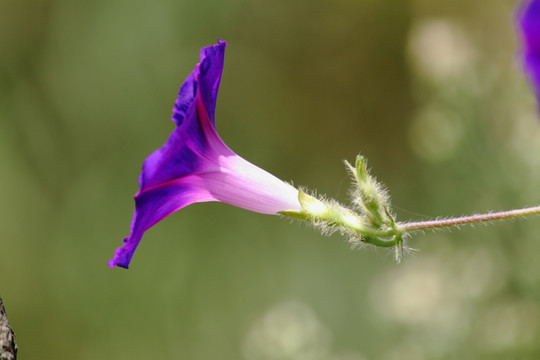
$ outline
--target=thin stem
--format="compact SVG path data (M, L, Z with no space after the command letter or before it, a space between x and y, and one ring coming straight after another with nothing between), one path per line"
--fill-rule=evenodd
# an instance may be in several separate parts
M532 215L536 215L540 214L540 206L525 208L499 212L494 213L480 214L462 217L437 220L423 221L419 222L401 223L396 226L403 232L412 232L421 230L457 226L461 225L507 219Z

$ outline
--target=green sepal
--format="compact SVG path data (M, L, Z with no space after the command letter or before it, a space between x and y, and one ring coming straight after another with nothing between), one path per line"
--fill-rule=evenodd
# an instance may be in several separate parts
M366 162L362 156L357 156L355 169L346 162L358 183L358 195L357 204L360 208L360 213L351 210L334 201L321 200L302 191L298 190L298 197L302 210L288 210L279 212L281 215L296 219L310 222L319 227L326 229L334 228L350 235L352 239L378 247L388 248L395 247L395 259L401 262L403 251L402 234L397 227L384 202L378 201L385 198L384 194L377 194L378 185L373 182L366 168Z
M311 219L305 212L299 211L279 211L278 214L289 217L297 219L306 221L310 221Z
M279 214L290 217L302 220L311 221L316 220L320 220L329 221L331 216L332 211L328 205L316 198L305 193L301 190L298 190L298 199L303 209L302 211L291 210L281 211L280 210Z

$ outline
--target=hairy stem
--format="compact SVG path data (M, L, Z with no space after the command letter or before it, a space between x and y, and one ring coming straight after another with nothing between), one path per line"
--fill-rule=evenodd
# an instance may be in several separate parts
M509 219L514 218L540 214L540 206L534 206L534 207L491 213L474 215L461 217L436 220L423 221L419 222L401 223L397 224L398 229L405 233L423 230L457 226L476 223L487 222L497 220Z

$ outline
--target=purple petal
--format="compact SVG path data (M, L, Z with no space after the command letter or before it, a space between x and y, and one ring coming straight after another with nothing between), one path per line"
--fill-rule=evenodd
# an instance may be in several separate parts
M227 45L225 41L218 40L218 44L200 49L200 62L181 87L173 111L172 119L179 125L181 124L189 107L193 105L193 101L198 90L200 91L204 104L211 122L214 123L214 118L217 95L223 68L224 58L224 52Z
M217 97L223 68L224 58L224 52L227 45L225 41L218 40L219 44L214 46L206 47L201 50L199 72L198 81L199 87L199 91L209 118L213 125L215 121L214 117Z
M142 191L149 186L153 186L196 171L201 167L200 161L206 152L209 145L199 117L203 117L210 120L212 129L206 129L215 132L214 115L218 89L224 62L224 53L227 43L219 40L219 44L203 48L200 57L201 61L181 86L173 111L172 119L176 122L177 126L164 146L156 151L147 158L143 165L143 171L140 177L140 186ZM202 102L204 106L197 106L197 99Z
M219 201L259 213L272 214L287 210L301 210L297 189L241 158L226 146L217 133L214 124L214 116L216 101L223 65L225 42L220 40L217 45L206 47L201 50L200 62L182 85L173 110L172 118L177 126L161 149L154 151L145 161L139 178L140 190L135 196L136 204L129 237L124 239L124 245L116 250L114 258L108 262L110 267L119 266L127 268L144 232L170 214L195 202Z
M171 117L174 122L179 126L181 125L191 104L192 104L195 97L196 92L195 79L195 69L187 78L180 88L179 93L172 111L174 112Z
M525 71L533 84L536 96L540 104L540 0L533 0L528 2L520 13L519 22L522 33L523 41L523 58Z
M144 161L139 180L140 190L135 196L136 207L132 222L130 236L124 239L124 245L116 251L114 258L109 263L110 267L119 266L127 268L133 254L145 231L171 213L195 202L211 201L216 200L206 195L207 191L180 184L177 180L203 170L208 171L209 164L205 155L213 148L209 145L206 132L210 134L210 139L218 138L213 122L209 122L208 112L215 109L201 109L201 105L209 104L215 107L218 88L223 66L225 42L221 41L216 45L210 46L202 49L199 63L181 86L173 111L172 119L177 126L163 147L155 151ZM203 88L213 87L209 95L207 90L204 95L211 97L205 100L198 88L200 83ZM202 64L205 72L199 72ZM197 110L197 103L201 104Z
M136 207L131 226L131 235L123 240L124 245L116 250L114 258L107 263L112 268L119 266L127 269L131 259L145 231L170 214L184 207L197 202L211 201L212 199L205 191L195 189L177 184L172 183L163 185L148 190L135 196Z

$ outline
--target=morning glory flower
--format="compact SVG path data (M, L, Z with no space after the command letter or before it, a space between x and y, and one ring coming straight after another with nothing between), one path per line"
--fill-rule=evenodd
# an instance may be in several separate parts
M144 162L139 179L140 190L135 196L135 208L129 237L123 240L124 245L116 250L114 258L108 262L111 268L117 266L128 268L131 259L145 231L169 215L193 203L215 201L221 202L262 214L275 214L288 211L302 211L302 207L298 199L299 194L298 190L269 173L245 160L233 152L221 139L216 131L214 117L217 95L224 62L225 41L218 41L218 44L202 48L199 63L180 88L177 100L174 105L172 118L176 126L166 143L162 147L151 154Z
M109 262L111 269L116 266L128 268L133 255L145 232L154 225L169 215L193 203L215 201L228 204L262 214L278 214L310 223L324 234L330 234L337 231L346 236L353 247L364 245L393 249L396 261L400 262L407 247L405 242L408 235L415 232L540 214L540 206L453 218L402 223L397 221L391 209L388 195L384 188L368 171L366 159L359 154L354 165L344 161L352 177L351 205L346 206L334 200L314 195L298 189L245 160L233 152L220 138L215 128L215 107L223 66L226 42L218 40L217 44L200 49L200 61L182 85L174 105L172 119L176 126L165 144L145 159L139 179L140 189L135 196L135 209L131 225L131 232ZM519 24L523 38L523 54L524 68L534 87L537 99L540 105L540 0L528 0L519 15Z
M522 32L523 42L523 58L525 70L534 87L537 100L540 102L540 0L532 0L527 3L520 14L519 23Z

